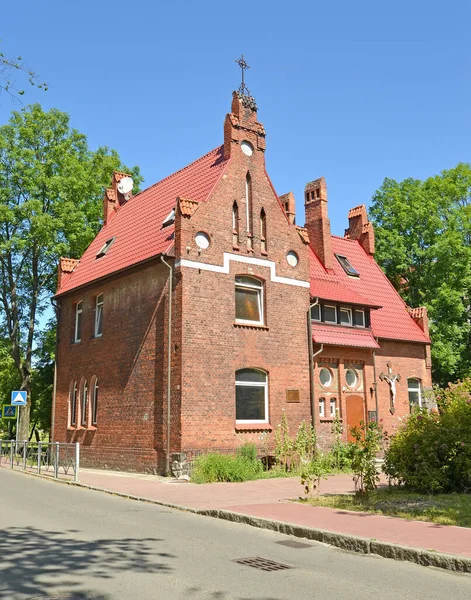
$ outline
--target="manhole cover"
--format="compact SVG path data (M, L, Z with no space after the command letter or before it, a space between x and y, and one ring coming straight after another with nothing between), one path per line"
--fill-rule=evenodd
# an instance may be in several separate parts
M249 566L260 570L267 571L278 571L293 568L291 566L259 557L249 557L251 558L235 559L233 562Z
M285 541L281 541L275 542L275 543L289 547L294 548L305 548L312 547L312 544L305 543L292 540L283 540Z

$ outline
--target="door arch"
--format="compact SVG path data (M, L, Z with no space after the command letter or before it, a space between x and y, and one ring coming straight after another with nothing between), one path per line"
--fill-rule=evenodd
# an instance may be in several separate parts
M352 395L347 397L346 398L346 409L348 441L353 442L355 441L353 437L350 432L350 429L353 427L359 426L361 421L366 422L365 415L364 402L362 397L358 395Z

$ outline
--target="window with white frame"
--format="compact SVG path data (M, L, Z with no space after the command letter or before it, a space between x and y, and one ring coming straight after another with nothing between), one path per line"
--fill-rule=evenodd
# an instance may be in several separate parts
M94 337L102 337L103 323L104 296L103 293L96 296L95 317L95 322Z
M332 323L337 324L337 307L333 305L325 305L324 308L324 319L326 323Z
M76 381L74 382L70 390L70 425L75 427L77 416L76 418L77 404L77 394L78 390Z
M263 324L264 320L263 307L263 286L262 282L254 278L245 276L238 276L235 281L236 322Z
M97 423L97 419L98 399L98 393L99 389L98 385L98 381L99 380L95 379L93 388L92 403L92 425L96 425Z
M341 307L339 312L340 318L340 323L343 325L347 325L351 326L353 325L352 318L352 310L349 308Z
M330 416L335 419L337 407L337 402L336 398L331 398L330 401Z
M321 321L321 308L319 304L315 304L317 305L312 306L311 311L311 320L316 321Z
M261 370L255 369L241 369L236 372L236 379L235 383L236 391L236 421L239 423L268 423L268 382L267 373Z
M86 379L83 384L82 390L81 407L81 425L86 427L87 423L87 415L88 393L88 385Z
M415 407L422 407L422 403L421 390L420 380L415 378L409 378L408 381L408 393L409 401L411 409Z
M75 308L75 323L74 338L74 342L80 342L82 335L82 320L83 306L83 302L81 301L76 303Z
M358 327L362 327L363 329L366 325L365 316L365 311L363 310L355 310L355 325Z
M319 398L319 416L321 417L325 417L325 398Z
M333 382L333 378L331 370L325 367L322 367L319 372L319 380L321 385L325 388L329 388L331 387Z

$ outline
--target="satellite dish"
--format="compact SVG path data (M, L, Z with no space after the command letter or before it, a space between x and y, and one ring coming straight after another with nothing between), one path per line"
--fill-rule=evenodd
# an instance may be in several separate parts
M124 195L125 195L131 192L133 188L133 179L130 177L123 177L119 182L117 188L120 193Z

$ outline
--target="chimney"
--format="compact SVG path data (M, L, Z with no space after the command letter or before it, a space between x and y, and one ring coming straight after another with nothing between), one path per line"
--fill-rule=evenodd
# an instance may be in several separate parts
M294 194L291 192L283 195L279 197L280 202L281 202L287 216L290 224L295 224L295 201Z
M308 233L311 245L320 260L326 269L332 269L332 250L330 224L328 217L327 206L327 191L325 179L323 177L307 184L305 188L305 227Z
M74 259L61 257L59 260L58 269L57 287L57 291L59 291L60 287L67 277L72 273L79 261L78 259Z
M349 223L349 227L345 231L345 237L349 239L358 240L360 244L368 255L374 255L375 249L374 230L372 225L368 220L367 213L365 205L360 205L350 210L348 215Z
M230 157L235 147L238 147L242 141L247 141L254 147L254 151L260 151L264 152L266 146L265 139L266 133L262 124L257 121L257 107L254 97L237 92L233 92L231 111L226 117L224 127L224 158L226 159Z
M408 307L408 311L411 317L425 334L428 338L429 332L428 317L427 308L425 307L412 308Z
M117 210L130 199L132 193L122 194L118 189L118 185L121 179L132 176L121 172L113 171L111 187L106 189L105 192L103 202L103 218L105 226L111 219Z

